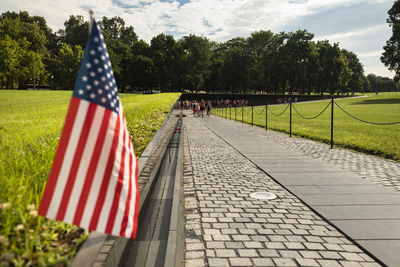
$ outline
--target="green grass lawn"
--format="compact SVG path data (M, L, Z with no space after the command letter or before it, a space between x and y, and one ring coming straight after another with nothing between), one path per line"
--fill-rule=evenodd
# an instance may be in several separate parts
M335 105L334 108L334 145L339 146L395 160L400 162L400 124L392 125L373 125L360 122L352 118L347 115ZM382 93L377 96L371 95L364 97L349 99L341 99L335 100L339 105L349 113L356 117L366 121L377 122L400 122L400 93ZM299 136L328 143L330 142L331 112L331 106L326 111L316 119L310 120L303 119L292 109L292 135ZM294 105L298 112L305 117L312 117L318 114L329 104L330 100L324 101L296 103ZM268 129L289 133L289 108L285 113L280 116L275 116L268 110ZM265 107L255 107L253 123L265 128ZM251 106L244 109L244 121L251 124ZM273 113L278 114L284 110L285 105L273 105L269 107ZM237 108L237 120L241 120L242 116L241 109ZM232 107L231 116L234 119L235 110ZM227 113L229 119L229 108Z
M0 266L6 265L48 265L67 264L72 260L77 248L88 235L76 227L49 220L36 216L38 206L52 163L60 136L72 91L27 91L1 90L0 95L0 261ZM169 94L141 95L120 94L127 122L135 148L136 154L140 155L167 116L179 94Z

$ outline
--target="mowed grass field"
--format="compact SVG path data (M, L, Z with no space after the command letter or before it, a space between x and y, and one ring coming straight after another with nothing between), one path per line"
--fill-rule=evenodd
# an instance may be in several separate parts
M352 149L374 155L400 161L400 124L392 125L372 125L358 121L350 117L341 110L335 104L334 109L334 145ZM372 95L350 99L339 99L335 100L342 108L352 115L366 121L383 123L400 121L400 93L382 93L377 96ZM293 108L292 112L292 135L303 137L327 143L330 143L331 115L331 106L318 118L310 120L301 118ZM271 111L277 115L285 109L286 105L273 105L269 106L268 115L268 129L289 133L289 108L280 116L273 115ZM307 102L292 104L303 117L313 117L318 114L329 104L330 100L327 101ZM265 106L254 107L254 124L265 127ZM251 124L251 107L244 108L244 121ZM242 119L241 108L237 108L237 121ZM232 107L231 116L234 120L235 111ZM229 119L229 108L227 112Z
M45 219L37 215L37 210L47 177L50 171L64 122L72 91L26 91L0 90L0 266L14 265L18 266L43 265L68 265L72 259L79 245L83 242L87 235L80 228ZM179 94L169 94L143 95L120 94L127 122L137 155L141 154L167 116Z

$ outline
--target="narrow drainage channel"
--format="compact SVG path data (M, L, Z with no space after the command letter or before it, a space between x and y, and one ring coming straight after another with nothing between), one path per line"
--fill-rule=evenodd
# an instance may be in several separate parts
M138 229L138 234L136 240L129 240L121 258L119 265L120 267L127 266L144 266L148 267L157 266L164 266L165 259L168 240L168 236L171 218L171 210L173 199L174 187L180 136L180 131L177 130L173 135L169 144L165 155L163 159L156 183L153 189L144 214L140 218ZM180 121L177 127L180 127Z

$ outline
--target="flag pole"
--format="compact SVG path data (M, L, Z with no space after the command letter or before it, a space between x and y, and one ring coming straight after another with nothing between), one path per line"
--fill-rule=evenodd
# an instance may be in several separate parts
M90 36L91 30L93 23L93 14L94 14L93 10L90 9L89 12L90 18L88 32L89 32L89 36Z

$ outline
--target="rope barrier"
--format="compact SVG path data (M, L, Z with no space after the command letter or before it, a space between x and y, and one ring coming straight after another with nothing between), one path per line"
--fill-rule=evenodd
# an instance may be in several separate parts
M276 115L274 116L279 116L283 114L288 108L290 106L289 103L286 107L281 113L277 114L273 113L269 106L268 107L269 111L270 109L271 114Z
M244 109L246 112L247 113L251 113L251 109L249 107L248 111L245 106Z
M359 121L370 124L377 125L389 125L400 124L400 122L383 123L379 123L366 121L358 118L352 115L346 111L340 106L338 105L336 101L334 101L335 105L338 107L345 113L349 116Z
M255 113L258 114L262 114L265 110L265 105L262 110L260 111L262 112L257 112L257 109L254 109Z
M300 117L304 119L314 119L318 117L325 112L326 109L330 106L331 102L329 102L327 106L317 115L313 117L305 117L299 113L295 107L295 105L292 105L293 108Z

